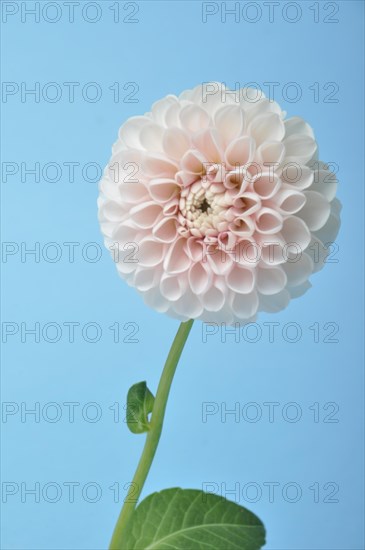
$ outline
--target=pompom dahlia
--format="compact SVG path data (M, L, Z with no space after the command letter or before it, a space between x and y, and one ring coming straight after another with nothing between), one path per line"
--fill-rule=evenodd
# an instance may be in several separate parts
M339 203L335 198L337 180L325 164L317 161L317 147L311 127L298 116L285 120L285 114L277 103L268 99L258 90L243 88L237 94L228 93L223 84L209 83L184 92L178 97L170 95L155 103L149 113L131 118L122 126L100 185L99 216L106 246L112 250L120 275L140 292L148 305L181 320L195 319L228 323L253 321L258 311L277 311L287 306L291 298L301 295L310 287L309 276L322 267L328 252L327 244L335 238L339 225Z

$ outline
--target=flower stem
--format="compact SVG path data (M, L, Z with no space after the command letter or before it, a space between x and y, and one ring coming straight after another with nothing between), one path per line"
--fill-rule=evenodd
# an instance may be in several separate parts
M159 383L152 412L149 431L148 431L143 451L140 460L120 514L116 524L110 545L110 550L120 550L124 542L124 538L133 513L152 464L153 459L156 452L162 430L165 411L168 397L175 372L185 344L193 324L193 320L181 323L171 347Z

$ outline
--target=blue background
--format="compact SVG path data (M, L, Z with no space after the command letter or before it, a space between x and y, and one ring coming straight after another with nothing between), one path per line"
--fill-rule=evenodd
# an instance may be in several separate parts
M285 20L295 16L283 3L276 9L274 21L270 23L266 7L256 24L229 16L224 24L219 12L203 23L201 2L138 1L137 23L113 22L112 2L98 2L101 18L93 24L81 18L82 0L71 24L61 1L62 18L54 24L28 16L22 23L20 11L2 24L3 81L34 86L56 81L64 92L56 103L28 96L22 103L20 93L2 99L3 162L35 164L74 162L106 164L120 124L129 116L146 112L156 99L210 80L224 81L229 87L250 82L279 82L276 98L291 115L301 115L314 127L322 159L339 164L339 197L343 206L337 261L312 277L313 289L276 316L260 315L259 324L263 334L257 343L246 341L254 335L227 336L225 344L218 333L203 342L201 322L195 323L174 382L161 443L143 495L171 486L198 488L209 481L221 493L236 487L240 492L240 502L257 513L267 526L267 550L363 550L362 416L363 412L362 342L363 88L362 76L363 2L338 2L337 23L324 23L334 9L319 2L319 23L314 22L313 2L300 2L301 18L295 24ZM123 420L125 396L131 384L145 379L153 392L178 323L147 308L137 294L121 281L106 250L97 263L84 260L80 251L86 243L95 242L102 246L96 212L97 184L84 180L79 166L72 183L64 166L59 182L37 181L29 174L22 183L20 171L2 182L3 210L3 241L43 246L53 241L61 247L62 259L54 263L28 255L23 263L19 252L3 260L3 322L18 323L20 332L9 337L3 347L3 406L32 408L37 401L42 411L38 423L33 415L2 415L2 465L3 499L11 481L20 489L3 504L2 539L3 549L106 549L125 493L123 486L131 480L145 437L130 434ZM21 342L20 324L57 322L63 332L55 344L41 336L38 344L30 334ZM119 321L122 341L131 330L124 326L129 322L138 324L137 343L114 342L110 326ZM87 102L79 91L87 82L97 82L103 91L99 102ZM81 328L88 322L98 323L103 335L93 344L82 339ZM283 85L294 81L302 88L302 97L296 104L282 98ZM297 343L290 343L282 336L288 322L299 323L303 334ZM41 491L49 481L54 484L39 501L21 491L21 482L29 489L38 481ZM84 405L94 401L103 415L98 422L86 421L82 414ZM287 482L297 483L303 494L294 504L281 493ZM338 83L337 103L324 103L326 81ZM138 83L137 103L124 103L126 82ZM82 490L91 481L103 492L98 502L92 503L93 489L83 499ZM202 422L203 402L215 402L219 411ZM68 101L64 82L79 81L73 104ZM324 422L328 402L337 403L336 422ZM323 342L331 327L326 322L338 324L337 343ZM78 242L73 263L68 261L65 242ZM70 343L64 322L77 322L74 343ZM302 414L299 422L289 422L286 413L293 416L296 410L286 406L294 401ZM279 322L274 340L270 343L265 322ZM115 102L108 87L119 81L122 101ZM220 412L237 406L242 413L238 419L229 414L224 423ZM66 402L77 402L74 423L69 422ZM54 401L62 414L58 422L48 420L57 410L43 406ZM267 402L277 402L274 422L269 422ZM74 502L69 502L66 482L76 482ZM271 503L266 482L279 483ZM310 86L319 82L321 98L316 103ZM117 423L109 407L119 401L120 419ZM338 486L337 502L324 502L334 487ZM109 487L118 482L120 487L119 504ZM135 8L121 3L121 20ZM320 328L319 342L315 342L311 326L316 322ZM312 403L319 403L319 422L314 422ZM256 408L246 408L252 402L263 417L252 423ZM57 503L51 501L58 485L63 490ZM314 501L313 483L319 483L319 502ZM96 409L87 405L84 414L92 417ZM51 7L45 17L55 17Z

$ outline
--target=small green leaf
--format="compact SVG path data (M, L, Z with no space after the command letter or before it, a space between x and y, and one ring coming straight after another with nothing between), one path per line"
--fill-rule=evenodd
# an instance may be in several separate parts
M122 548L130 550L165 550L170 549L193 550L259 550L265 543L265 529L258 517L243 507L220 496L196 490L173 488L149 495L135 510Z
M144 433L150 429L148 415L152 412L154 401L154 396L147 387L146 382L144 381L133 385L129 390L127 397L127 411L126 418L129 429L134 433Z

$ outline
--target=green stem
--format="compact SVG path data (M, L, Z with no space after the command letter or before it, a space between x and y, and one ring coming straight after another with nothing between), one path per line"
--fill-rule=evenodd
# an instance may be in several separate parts
M121 549L128 526L152 464L153 459L156 452L162 430L165 411L168 397L173 379L178 363L192 326L193 320L181 323L170 350L163 370L157 391L151 417L150 426L140 460L120 514L116 524L110 545L110 550L119 550Z

